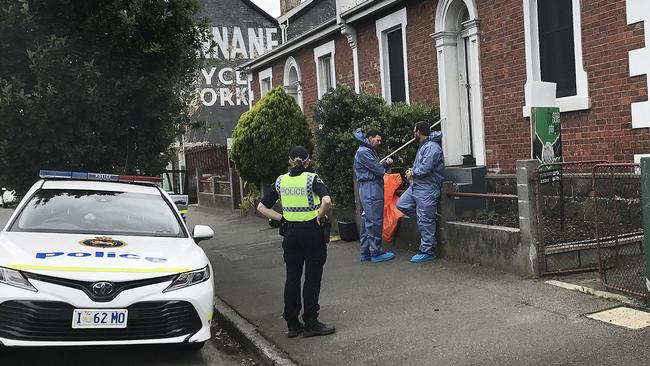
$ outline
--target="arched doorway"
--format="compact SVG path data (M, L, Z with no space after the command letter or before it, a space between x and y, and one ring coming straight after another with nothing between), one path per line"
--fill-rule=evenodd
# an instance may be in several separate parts
M442 124L444 153L446 165L460 165L474 159L478 165L485 165L485 150L479 50L479 21L477 15L475 0L441 0L437 8L434 38L436 42L437 51L441 117L445 119Z
M284 86L285 90L289 95L293 97L297 104L300 106L301 110L303 109L302 96L302 84L300 75L300 71L298 65L296 61L293 57L289 57L285 63L284 76Z

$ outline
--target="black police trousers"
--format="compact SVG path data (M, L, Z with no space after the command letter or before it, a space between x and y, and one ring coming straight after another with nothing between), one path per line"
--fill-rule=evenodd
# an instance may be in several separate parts
M297 324L301 308L301 280L304 266L305 272L305 278L302 290L302 296L304 303L303 321L307 323L316 321L320 307L318 303L319 299L323 269L327 256L327 248L323 238L322 230L315 220L307 222L289 222L283 241L284 259L286 266L286 279L284 291L284 311L283 316L289 326Z

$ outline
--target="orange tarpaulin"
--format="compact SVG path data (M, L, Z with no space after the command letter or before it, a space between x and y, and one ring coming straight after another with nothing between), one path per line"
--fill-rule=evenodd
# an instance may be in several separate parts
M396 204L399 197L394 193L398 189L402 182L402 178L400 174L384 174L384 205L382 238L384 242L392 242L397 228L398 222L400 217L405 215L397 209Z

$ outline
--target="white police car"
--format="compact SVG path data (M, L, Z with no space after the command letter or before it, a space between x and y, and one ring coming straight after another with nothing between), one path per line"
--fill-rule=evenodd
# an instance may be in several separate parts
M191 234L169 195L150 181L150 177L123 176L104 174L49 171L41 171L41 179L27 193L0 234L0 346L118 345L123 344L180 343L197 350L210 336L210 325L213 314L213 282L209 260L196 242L213 237L210 227L197 225Z

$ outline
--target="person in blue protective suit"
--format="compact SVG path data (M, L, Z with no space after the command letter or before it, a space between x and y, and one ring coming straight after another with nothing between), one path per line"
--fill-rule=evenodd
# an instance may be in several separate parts
M436 259L435 249L437 244L436 233L436 213L444 176L444 158L441 145L442 135L440 131L431 132L427 122L417 122L414 131L415 137L420 143L414 162L413 167L407 170L406 177L410 183L409 187L397 202L397 208L411 218L416 218L421 238L419 253L411 257L411 262L416 263Z
M381 143L382 137L378 130L371 129L364 133L363 129L359 128L354 133L355 138L362 143L356 152L353 166L355 175L359 183L359 197L362 208L361 223L360 254L360 261L370 261L374 263L387 261L395 258L395 254L383 251L382 242L383 214L384 200L384 184L383 177L392 163L392 159L388 159L382 164L376 151Z

